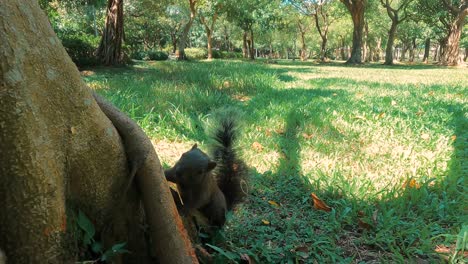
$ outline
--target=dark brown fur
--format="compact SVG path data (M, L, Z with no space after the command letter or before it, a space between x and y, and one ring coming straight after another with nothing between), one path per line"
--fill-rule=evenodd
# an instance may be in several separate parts
M224 225L227 208L225 196L218 186L217 182L212 172L216 166L216 162L212 161L208 156L195 145L189 151L184 153L176 164L171 168L165 171L166 179L177 184L184 206L185 213L189 213L193 210L200 210L208 219L211 225L220 226Z

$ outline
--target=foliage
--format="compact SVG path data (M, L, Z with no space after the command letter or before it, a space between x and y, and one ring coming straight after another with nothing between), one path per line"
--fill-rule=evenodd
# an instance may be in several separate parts
M100 255L98 260L104 262L110 262L114 256L126 253L131 253L125 249L126 242L120 243L114 245L109 249L103 252L103 247L101 242L99 242L94 239L95 233L95 228L93 224L85 214L79 209L78 215L76 221L78 226L83 233L83 246L89 246L94 253Z
M201 59L206 59L208 54L207 49L205 48L186 48L185 50L186 56L190 59L200 60Z
M465 154L468 133L466 120L467 102L467 68L448 68L424 65L386 67L376 64L351 68L338 64L294 63L280 60L275 64L215 60L211 61L138 63L133 68L117 69L100 69L86 78L87 83L136 120L142 128L162 146L158 154L165 163L172 163L194 142L199 142L202 148L207 139L203 127L213 110L230 104L246 111L244 132L239 144L252 171L248 200L229 216L228 225L208 242L219 263L249 259L258 263L318 262L327 263L381 262L385 263L440 262L447 256L461 263L463 257L460 253L466 245L466 220L462 212L466 203ZM330 212L314 209L312 192L331 208Z
M95 37L91 35L63 35L61 39L62 43L66 50L69 55L75 64L79 67L95 65L97 64L97 60L94 53L99 42L100 37Z

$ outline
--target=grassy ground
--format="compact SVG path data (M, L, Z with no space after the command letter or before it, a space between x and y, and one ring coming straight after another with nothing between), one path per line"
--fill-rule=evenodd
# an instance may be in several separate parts
M226 227L209 243L217 250L219 262L224 264L227 258L239 262L242 255L261 263L356 263L405 262L432 263L446 260L456 262L467 258L468 222L467 186L468 164L468 69L442 68L424 65L387 67L379 65L348 67L341 64L320 64L281 61L277 64L265 64L260 62L224 61L203 62L171 62L138 63L132 67L116 69L94 69L82 73L88 84L105 96L139 123L154 141L156 149L164 163L171 164L195 141L202 145L207 141L204 126L213 110L230 104L245 112L240 146L251 170L250 193L247 202L233 213ZM330 212L314 209L311 192L332 208Z

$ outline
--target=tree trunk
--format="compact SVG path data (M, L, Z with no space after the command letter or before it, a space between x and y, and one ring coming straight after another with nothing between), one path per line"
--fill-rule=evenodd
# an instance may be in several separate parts
M417 47L416 40L415 36L412 40L410 47L409 60L409 62L414 62L415 56L415 51Z
M208 28L206 32L207 34L207 44L208 60L211 60L213 58L212 53L212 31L209 29Z
M171 34L172 48L172 53L175 54L177 50L177 38L175 34Z
M468 47L465 47L465 53L463 61L466 62L468 57Z
M385 60L384 64L387 65L393 65L393 59L394 61L393 54L393 48L396 30L398 24L396 20L392 20L391 28L390 29L388 35L387 43L386 48Z
M327 61L326 55L327 45L328 40L326 35L322 37L322 41L320 51L320 60L323 62Z
M253 29L250 29L250 44L249 49L250 55L250 59L253 60L255 59L255 53L254 42L254 38Z
M248 43L247 38L247 31L244 31L243 34L243 47L242 45L243 56L244 58L248 58L248 50L247 41Z
M305 40L305 32L301 31L301 53L300 55L301 61L306 61L307 59L307 48Z
M196 15L196 7L197 1L195 0L188 0L189 2L190 11L190 15L189 19L187 23L184 27L182 31L180 38L179 36L179 41L178 50L176 54L177 60L187 60L186 53L185 55L185 50L187 43L189 35L189 33Z
M368 62L367 57L368 59L368 28L367 21L364 20L363 38L362 49L362 61L367 62Z
M123 4L123 0L108 0L107 7L107 14L105 24L105 28L102 36L101 41L96 53L98 59L102 64L107 65L117 65L123 63L122 47L122 43L124 32Z
M439 44L437 44L434 49L433 59L434 61L438 61L438 54L439 48Z
M429 55L430 50L431 42L430 38L427 38L425 41L425 46L424 53L422 61L424 63L428 63Z
M379 36L377 39L375 52L374 53L373 61L376 62L380 61L382 49L381 48L381 44L382 40Z
M468 13L468 11L465 7L465 10L459 13L456 19L451 25L448 35L445 40L445 45L443 50L440 56L440 64L448 66L455 66L461 64L461 59L459 55L459 51L460 41L462 30L465 22L465 18Z
M352 49L350 58L345 62L348 64L358 64L362 63L362 42L364 23L364 14L366 6L366 0L347 1L349 0L341 0L342 3L344 3L351 15L353 23L353 34Z
M406 52L407 52L409 47L408 47L407 43L403 43L402 52L401 51L400 61L402 62L406 60Z
M345 44L345 40L343 36L341 39L341 45L340 52L342 60L347 60L346 54L345 51L346 47Z
M81 209L92 222L105 250L125 240L130 253L114 261L120 263L149 263L153 261L148 251L154 251L160 263L193 263L197 262L164 177L160 163L150 141L136 124L109 104L97 103L50 26L49 22L36 1L20 0L0 1L0 74L2 78L0 84L0 148L2 152L0 160L0 247L13 263L74 263L87 248L83 247L83 238L77 237L76 212ZM129 190L129 164L133 165L139 190L132 183ZM140 224L144 223L143 215L149 228L149 236L153 242L150 249ZM143 203L145 214L140 210L140 199Z

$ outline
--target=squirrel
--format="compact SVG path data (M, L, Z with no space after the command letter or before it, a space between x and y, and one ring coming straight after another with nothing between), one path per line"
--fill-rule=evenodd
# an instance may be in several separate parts
M176 183L184 206L183 212L188 213L192 210L199 210L208 220L211 225L219 227L223 226L226 220L226 212L243 199L246 194L242 187L245 182L247 172L247 168L243 160L239 159L239 154L234 146L237 135L237 127L234 116L228 112L218 118L212 136L213 142L211 150L211 158L195 144L189 151L185 152L172 168L165 170L166 180Z

